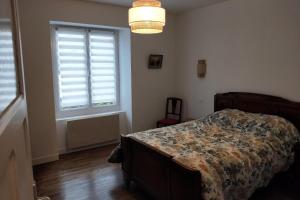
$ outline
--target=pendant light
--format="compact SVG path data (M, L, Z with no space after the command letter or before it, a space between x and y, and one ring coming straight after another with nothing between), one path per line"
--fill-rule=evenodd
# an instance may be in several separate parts
M132 8L129 9L129 24L133 33L146 34L152 34L161 33L163 30L164 25L165 27L165 9L161 7L161 2L157 0L135 0L132 5Z

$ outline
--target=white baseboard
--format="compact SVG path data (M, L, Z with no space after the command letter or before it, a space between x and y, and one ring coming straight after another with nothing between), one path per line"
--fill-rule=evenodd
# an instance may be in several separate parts
M38 165L55 161L59 160L59 155L61 155L75 152L87 150L89 149L101 147L109 145L121 143L120 142L119 140L115 140L113 141L109 141L104 143L92 145L86 147L73 149L61 149L59 152L59 154L55 154L39 157L32 160L33 166Z
M46 163L55 161L59 160L59 155L57 154L51 154L53 155L41 156L43 157L34 158L32 161L33 165L37 165Z
M59 151L59 155L60 155L76 152L82 151L95 148L107 146L107 145L118 144L120 143L120 140L113 140L115 141L110 141L98 144L92 145L91 145L84 147L73 149L60 149Z

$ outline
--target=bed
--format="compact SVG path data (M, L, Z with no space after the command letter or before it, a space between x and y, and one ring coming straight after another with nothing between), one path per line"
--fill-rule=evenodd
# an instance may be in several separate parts
M294 102L277 97L259 94L245 93L226 93L215 95L215 113L201 120L197 120L174 126L121 136L122 164L124 179L127 186L133 181L155 199L182 199L197 200L202 199L206 200L221 199L247 199L258 188L266 186L275 174L283 172L288 169L298 172L300 171L300 151L299 144L300 138L298 130L300 129L300 103Z

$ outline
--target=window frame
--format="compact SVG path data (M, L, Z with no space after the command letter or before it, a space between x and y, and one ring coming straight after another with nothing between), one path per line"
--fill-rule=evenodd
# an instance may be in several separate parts
M120 111L120 72L119 65L120 67L119 60L119 35L118 30L108 28L96 27L93 25L90 26L57 24L50 24L51 44L52 62L53 80L54 92L55 104L56 118L58 119L81 116L97 114L105 113L116 112ZM88 84L89 104L86 106L79 106L75 108L68 108L62 109L60 105L59 79L58 60L57 51L56 32L57 28L80 29L85 31L87 39L86 43L87 47L87 69L89 72ZM114 34L115 44L115 64L116 102L114 105L92 105L91 92L90 73L91 69L90 60L89 34L92 30L99 31L110 32Z
M12 36L12 46L13 54L12 52L15 76L16 86L15 84L16 90L15 95L6 106L1 110L0 111L0 120L7 112L12 105L23 95L24 95L23 88L22 75L22 71L21 69L23 64L20 59L20 55L21 53L19 41L20 40L19 25L18 27L19 23L18 15L15 9L15 3L17 2L12 1L8 7L9 7L9 18L3 20L2 19L0 23L4 23L7 24L8 29L10 29Z

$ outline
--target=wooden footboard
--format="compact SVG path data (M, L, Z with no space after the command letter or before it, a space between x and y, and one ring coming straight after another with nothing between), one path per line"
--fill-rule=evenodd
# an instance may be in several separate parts
M121 142L123 153L123 159L122 168L123 170L125 183L129 186L131 181L133 181L155 199L171 200L180 200L184 199L195 200L201 200L201 175L199 171L186 168L173 160L172 157L148 145L135 140L134 138L122 137Z
M295 162L291 169L296 177L297 181L298 180L300 179L300 143L299 143L297 144L296 144L294 148L295 156Z

